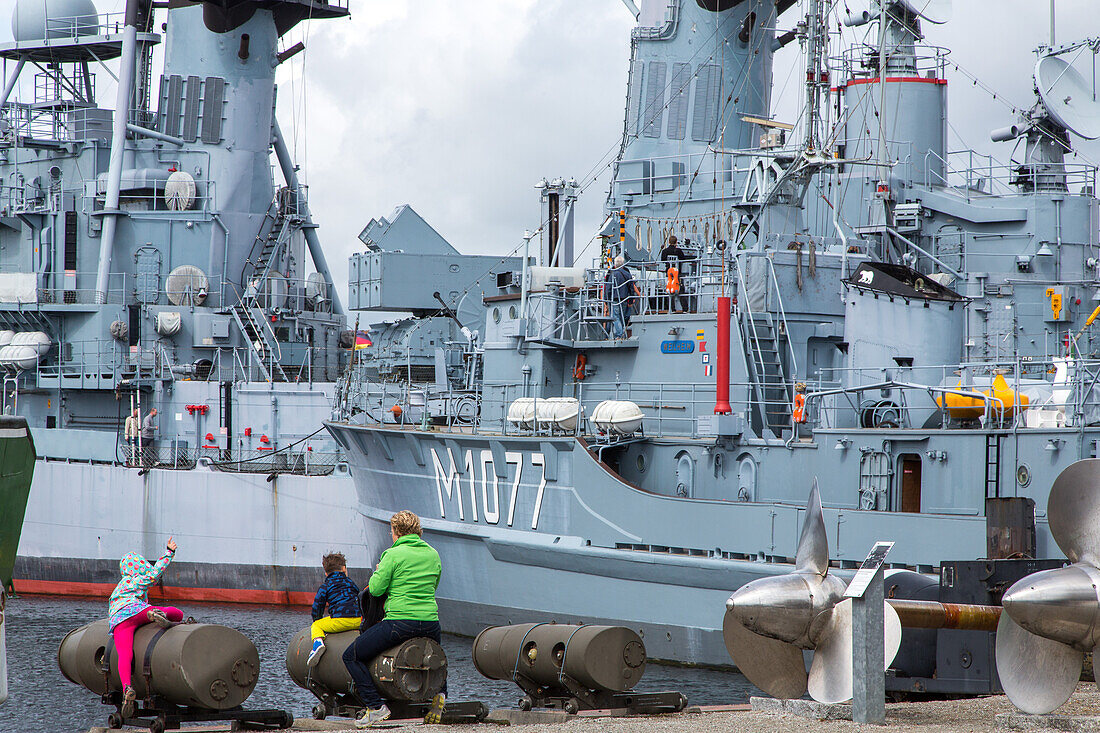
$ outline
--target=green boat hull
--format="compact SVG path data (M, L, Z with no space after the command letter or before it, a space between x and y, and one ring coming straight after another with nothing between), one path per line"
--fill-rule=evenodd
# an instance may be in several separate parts
M35 449L25 418L0 415L0 582L4 591L10 593L12 589L12 576L35 465Z

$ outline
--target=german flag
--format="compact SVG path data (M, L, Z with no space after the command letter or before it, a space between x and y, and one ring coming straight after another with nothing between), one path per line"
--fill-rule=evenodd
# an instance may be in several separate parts
M358 330L355 335L354 347L352 348L356 351L370 347L373 343L367 331Z

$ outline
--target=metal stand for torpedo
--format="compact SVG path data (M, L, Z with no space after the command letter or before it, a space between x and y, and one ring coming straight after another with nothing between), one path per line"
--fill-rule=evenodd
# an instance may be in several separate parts
M885 657L884 582L883 564L886 556L893 546L894 542L878 542L872 549L844 593L845 598L852 598L852 665L853 681L852 720L858 723L885 724L885 678L883 673Z

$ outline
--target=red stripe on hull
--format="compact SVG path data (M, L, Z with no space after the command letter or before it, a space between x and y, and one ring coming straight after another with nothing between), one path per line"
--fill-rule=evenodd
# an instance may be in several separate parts
M297 606L310 606L315 595L309 592L248 589L172 587L173 586L150 588L149 598L155 601L179 601ZM16 593L32 595L48 595L87 598L108 598L115 586L111 584L20 579L14 579Z

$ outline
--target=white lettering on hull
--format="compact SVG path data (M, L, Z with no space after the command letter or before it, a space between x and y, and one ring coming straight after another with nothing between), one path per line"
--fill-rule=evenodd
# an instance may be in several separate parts
M476 487L480 484L480 494L481 513L486 524L499 525L502 512L499 480L491 450L485 449L479 451L476 461L472 450L466 450L462 458L469 489L471 520L478 523L478 500ZM506 525L512 527L516 518L517 500L520 494L525 462L539 469L531 522L531 529L537 529L546 485L545 468L545 456L541 453L530 453L526 461L524 452L507 451L505 457L509 472L514 468L507 508ZM455 456L449 448L444 448L447 467L434 446L431 450L440 516L445 519L447 507L457 503L458 518L465 522L465 511L463 499L463 477L459 473ZM475 475L478 466L481 473L480 482Z

